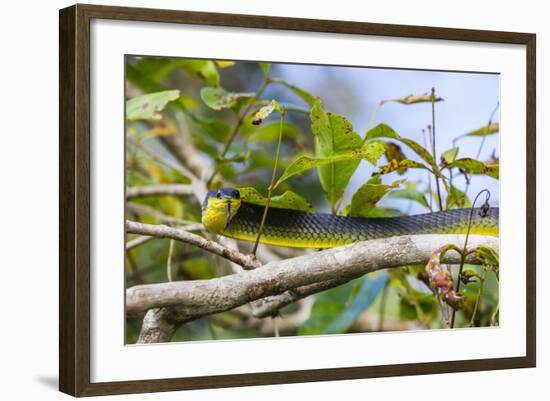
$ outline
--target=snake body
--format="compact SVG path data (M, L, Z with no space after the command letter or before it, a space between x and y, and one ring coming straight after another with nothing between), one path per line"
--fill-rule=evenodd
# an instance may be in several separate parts
M437 233L446 234L467 232L470 213L472 217L470 233L498 236L499 208L492 207L480 214L480 209L456 209L417 215L375 218L365 218L341 216L323 213L317 213L270 207L267 214L260 242L272 245L303 248L329 248L366 240L405 235L430 234ZM215 196L216 191L211 191L205 200L203 207L203 222L207 229L231 238L248 241L255 241L259 230L265 207L241 201L234 192L226 192L232 195ZM213 222L223 218L223 222L214 226ZM231 205L230 210L225 212L228 201ZM220 191L236 191L234 190L216 190Z

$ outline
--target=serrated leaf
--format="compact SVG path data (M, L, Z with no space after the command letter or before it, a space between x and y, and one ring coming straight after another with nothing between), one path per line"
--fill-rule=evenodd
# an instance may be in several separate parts
M350 328L360 315L372 304L384 287L388 279L386 274L373 278L367 276L350 282L319 294L316 299L312 309L310 317L303 323L298 332L301 335L335 334L344 333Z
M393 198L406 199L414 201L427 208L427 209L431 209L430 208L429 204L424 194L419 191L415 189L409 188L402 189L397 189L389 192L386 196L388 198Z
M483 174L499 180L499 164L494 164L490 165L474 159L470 158L462 158L454 161L447 166L447 168L460 168L466 170L467 173L474 174Z
M495 122L484 126L480 128L462 135L465 136L485 136L490 135L496 133L498 133L500 128L499 123Z
M204 103L209 107L213 109L218 111L226 108L230 108L234 106L239 98L248 97L252 97L255 95L252 93L243 93L229 92L224 89L220 87L203 87L200 92L200 96Z
M349 210L348 215L352 217L369 217L369 213L388 191L399 186L403 181L395 181L390 185L377 183L373 183L371 179L364 184L354 193Z
M359 135L353 131L353 127L349 121L343 117L326 111L323 106L321 101L317 101L313 106L310 114L311 120L311 128L315 138L316 157L330 157L334 154L359 148L362 146L362 141ZM352 159L342 162L325 164L318 166L318 171L321 184L329 202L333 206L337 203L342 196L353 174L360 163L360 159Z
M445 166L451 163L455 160L457 156L459 151L459 147L454 147L446 151L441 154L441 162L443 166Z
M447 196L446 205L446 209L450 209L456 206L460 208L467 208L471 207L471 203L468 197L465 193L454 186L450 186L450 190Z
M383 165L379 166L378 169L373 175L383 175L387 174L404 169L412 168L416 168L429 169L424 164L408 159L398 162L395 160Z
M331 156L323 157L301 156L294 160L286 169L275 185L275 188L291 177L314 168L332 163L343 162L353 160L367 159L373 166L384 152L384 147L378 143L374 142L366 144L358 149L335 153Z
M126 117L129 121L150 119L154 117L156 113L162 111L166 106L170 102L177 99L180 95L180 90L167 90L169 91L164 91L137 96L131 99L126 102Z
M307 211L313 211L314 209L311 203L309 202L301 196L292 191L288 190L281 195L271 197L270 207ZM240 188L239 189L240 198L244 201L261 206L267 205L268 199L260 194L255 188L250 187Z
M303 100L311 107L318 101L318 98L306 91L281 79L277 78L272 78L272 82L280 84L291 90L293 92Z

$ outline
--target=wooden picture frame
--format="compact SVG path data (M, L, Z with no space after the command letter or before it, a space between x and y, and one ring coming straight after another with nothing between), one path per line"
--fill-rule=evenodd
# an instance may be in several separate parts
M59 203L60 219L60 266L59 387L62 392L75 396L84 396L181 390L366 378L533 367L536 360L536 331L535 298L536 267L535 254L536 240L535 103L535 59L536 39L535 34L337 21L133 8L87 5L76 5L61 10L59 19L60 33L60 68L59 73L60 89L60 199ZM526 326L526 357L517 357L389 365L223 375L92 383L90 377L91 350L90 315L90 214L91 210L90 199L90 23L92 19L99 19L217 26L367 35L524 45L526 49L527 93L527 164L526 225L527 229Z

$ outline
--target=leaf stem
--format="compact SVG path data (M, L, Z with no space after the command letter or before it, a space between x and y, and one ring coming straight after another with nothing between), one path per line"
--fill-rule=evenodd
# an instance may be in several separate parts
M477 194L471 206L469 215L466 235L463 249L461 253L461 260L458 272L455 289L455 292L457 295L460 289L461 278L465 261L468 254L467 247L468 242L470 234L473 215L474 210L477 200L482 193L486 193L487 195L485 202L487 205L491 194L488 189L484 189ZM453 328L455 323L456 309L452 309L451 323L450 327Z
M255 242L252 252L253 255L256 255L257 250L261 236L262 235L268 210L270 203L273 189L275 184L275 180L276 174L280 153L281 144L282 140L284 124L284 118L285 112L284 108L279 110L280 117L280 121L278 142L276 156L272 174L271 183L268 189L268 193L266 206L265 206L260 226Z
M436 138L435 115L435 88L432 88L431 92L432 114L432 152L434 163L437 163L436 152ZM437 174L435 174L435 178L436 188L438 198L439 210L444 210L443 207L439 182L439 178Z
M469 325L469 327L473 327L475 323L475 319L477 314L480 302L481 296L484 286L486 274L486 270L484 270L483 276L479 278L480 282L480 283L473 312L471 318Z
M168 281L171 282L173 281L172 274L172 270L171 263L174 245L174 239L170 239L169 246L166 269Z

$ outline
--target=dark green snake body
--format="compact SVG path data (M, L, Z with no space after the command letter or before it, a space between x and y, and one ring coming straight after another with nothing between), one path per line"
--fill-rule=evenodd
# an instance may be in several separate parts
M364 218L350 217L321 213L314 213L269 207L261 239L262 243L291 247L314 248L330 248L359 241L405 235L429 234L438 233L466 233L471 209L458 209L417 215L379 218ZM255 242L265 207L239 201L232 204L233 212L229 223L216 233L233 238ZM470 234L498 235L498 225L499 209L492 207L485 213L480 213L480 209L473 209ZM203 211L203 223L209 228L204 216L209 206L207 197Z

